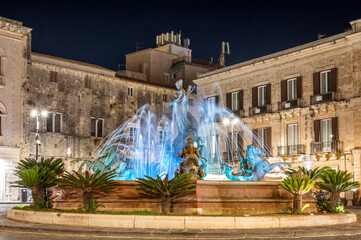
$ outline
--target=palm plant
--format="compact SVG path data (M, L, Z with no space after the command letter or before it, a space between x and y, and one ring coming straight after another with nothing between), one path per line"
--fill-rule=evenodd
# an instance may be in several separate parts
M298 170L293 169L289 169L284 173L290 177L291 176L299 171L303 172L306 175L311 179L314 181L318 180L325 171L327 171L331 170L331 168L326 166L326 167L319 168L319 167L313 169L307 170L307 168L299 166Z
M169 181L167 174L163 180L158 175L155 179L149 176L145 176L146 179L137 179L138 185L137 190L141 191L140 196L147 198L156 198L160 199L161 207L161 212L164 214L168 214L171 212L173 201L176 199L187 195L194 191L195 191L195 185L192 179L190 174L179 174Z
M332 171L327 171L322 174L321 177L322 182L318 182L316 185L317 187L330 193L330 207L334 208L338 206L340 202L340 193L342 192L349 191L353 189L358 188L360 187L360 183L352 181L353 177L354 176L346 171L338 170L339 171L332 170L330 170Z
M56 181L57 175L55 171L45 167L34 166L36 167L29 169L24 168L17 171L17 175L19 176L20 180L16 181L14 187L18 187L31 189L34 203L42 203L45 197L45 189L56 185Z
M294 195L293 204L293 214L298 214L296 213L302 212L302 195L308 193L314 186L314 181L306 175L299 170L300 171L287 178L283 180L281 185L280 186L286 190Z
M41 157L41 158L38 162L36 159L32 158L25 158L25 160L20 160L19 164L18 162L17 170L25 169L29 169L33 168L37 166L42 167L46 167L50 169L50 170L54 170L57 175L58 175L64 172L64 164L62 158L60 158L54 159L54 157L48 158Z
M88 170L83 173L81 173L74 171L72 173L66 172L58 181L58 186L65 189L78 189L82 190L82 199L84 208L86 212L90 211L91 200L93 199L93 195L94 191L111 192L116 187L117 183L116 181L112 180L116 175L114 170L107 172L103 173L99 171L91 174Z

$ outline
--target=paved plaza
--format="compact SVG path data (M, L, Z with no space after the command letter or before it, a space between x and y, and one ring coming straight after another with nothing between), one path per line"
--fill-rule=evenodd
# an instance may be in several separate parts
M13 204L0 204L0 240L21 239L60 239L129 239L297 239L318 240L322 239L335 240L347 239L352 240L357 239L361 239L361 221L352 224L331 226L329 227L305 228L271 229L243 230L186 230L162 230L140 229L123 229L105 228L60 226L19 222L8 220L6 217L6 211L15 205ZM361 214L361 207L348 208L348 210L356 213L360 218Z

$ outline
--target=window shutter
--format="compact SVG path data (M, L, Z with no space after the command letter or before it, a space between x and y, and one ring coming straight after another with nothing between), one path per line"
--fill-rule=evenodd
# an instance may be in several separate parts
M281 102L287 101L287 80L282 80L281 83Z
M257 107L258 105L258 87L253 87L252 90L252 107Z
M337 91L337 68L333 68L332 70L331 68L331 91Z
M237 141L240 154L243 156L244 141L243 136L243 132L241 131L239 131L237 135Z
M215 102L218 106L219 104L219 96L215 96Z
M253 135L252 140L252 145L257 146L258 146L257 140L258 136L258 129L253 129L252 131Z
M226 93L226 107L230 109L231 111L232 109L232 105L231 107L232 103L232 98L231 100L232 96L232 93Z
M298 100L300 98L302 98L302 77L298 77L297 80L297 96Z
M338 119L339 118L335 117L333 118L332 119L332 141L337 141L338 139Z
M317 72L313 74L313 94L316 95L320 93L320 72Z
M270 152L271 155L272 153L272 130L271 132L272 128L270 127L268 127L266 131L267 131L266 134L266 142Z
M271 84L267 84L266 87L266 96L267 94L266 98L267 104L271 104Z
M316 142L320 142L320 120L315 120L314 123L314 141Z
M243 90L240 90L239 93L238 97L239 105L239 110L243 110Z

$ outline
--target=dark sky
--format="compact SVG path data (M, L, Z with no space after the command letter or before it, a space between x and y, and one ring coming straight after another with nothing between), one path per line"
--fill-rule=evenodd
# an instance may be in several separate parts
M136 42L142 42L145 49L155 47L155 36L162 33L182 30L182 37L190 37L193 57L207 59L213 58L218 60L221 49L221 42L226 41L230 42L231 55L226 57L226 64L230 65L316 40L317 34L321 33L330 36L344 31L350 27L349 21L361 18L361 0L287 1L262 1L258 0L246 1L239 0L235 1L199 1L195 0L151 1L124 0L112 1L50 1L23 1L7 0L0 3L0 16L9 18L23 22L23 25L32 28L32 51L95 64L115 70L119 64L125 64L125 54L136 51Z

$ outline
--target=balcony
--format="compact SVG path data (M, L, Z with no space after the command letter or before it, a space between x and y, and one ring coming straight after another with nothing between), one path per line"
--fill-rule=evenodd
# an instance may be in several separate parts
M272 113L272 105L270 104L265 105L256 107L253 107L249 108L249 116L257 115L259 114Z
M332 141L330 142L312 142L310 146L311 146L311 154L323 153L334 152L340 152L341 150L341 142L339 141Z
M336 92L327 92L329 93L319 94L311 96L311 105L323 103L327 102L336 101L338 100L338 93Z
M236 110L232 111L237 117L242 118L244 117L244 110L243 109L241 110Z
M298 144L300 145L281 146L278 147L278 156L289 156L296 155L305 154L305 148L303 144Z
M303 99L299 98L298 99L286 101L280 102L278 102L278 111L290 109L295 108L302 107L302 100Z

